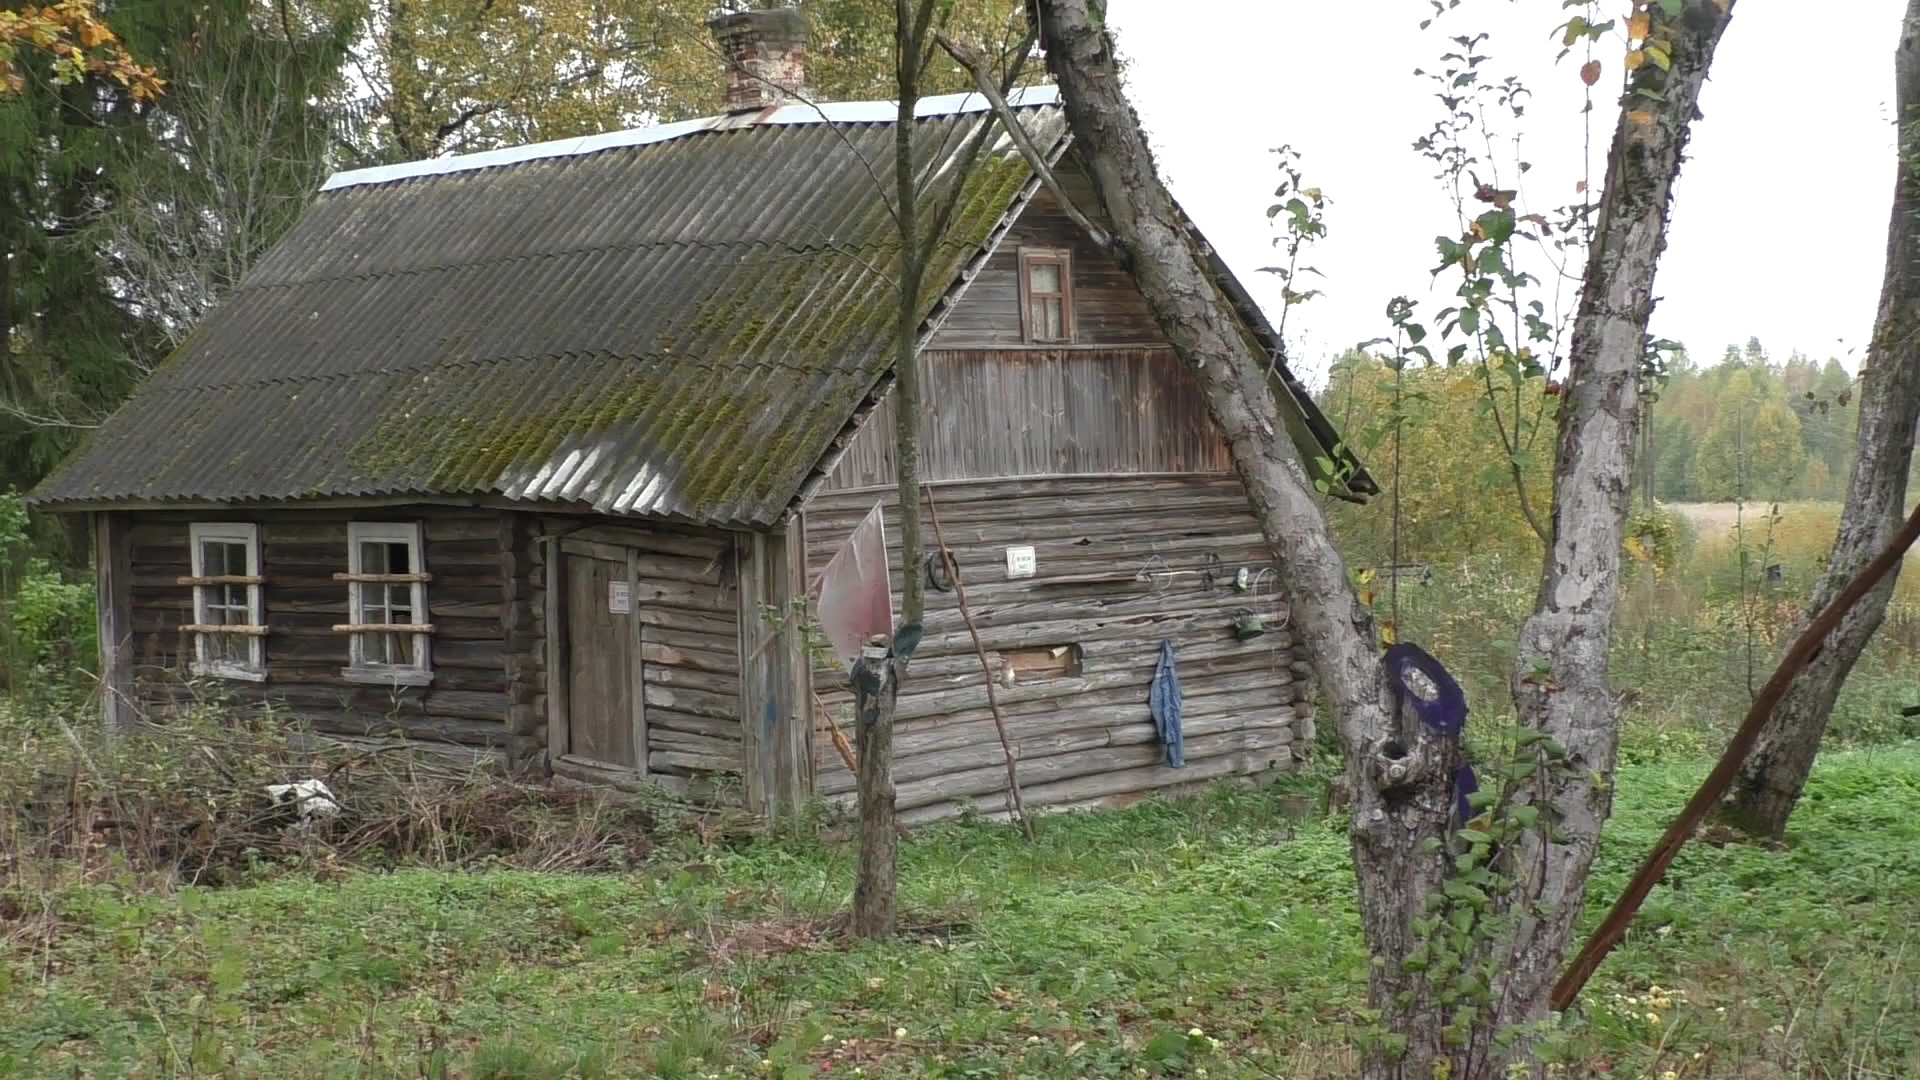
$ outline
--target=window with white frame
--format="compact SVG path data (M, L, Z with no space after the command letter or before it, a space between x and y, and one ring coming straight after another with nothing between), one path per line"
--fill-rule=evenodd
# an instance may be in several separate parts
M387 522L350 522L348 573L336 575L349 589L349 623L333 627L349 635L351 663L344 674L360 681L423 683L430 680L429 640L434 627L427 621L426 587L432 576L425 570L422 531L419 523Z
M189 670L198 675L258 681L265 680L265 640L258 526L250 523L195 523L190 526L191 576L180 580L193 589L193 625L186 628L193 636L195 654Z

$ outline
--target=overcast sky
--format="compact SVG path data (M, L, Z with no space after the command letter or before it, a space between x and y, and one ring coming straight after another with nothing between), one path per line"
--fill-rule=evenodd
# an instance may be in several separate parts
M1385 333L1384 306L1397 293L1419 300L1422 313L1445 307L1455 282L1432 283L1433 236L1455 231L1453 209L1429 162L1410 147L1443 113L1430 84L1412 71L1436 65L1452 34L1488 31L1493 73L1519 75L1535 94L1523 126L1527 197L1536 210L1569 203L1580 176L1583 140L1576 58L1556 64L1552 28L1565 19L1560 0L1468 0L1425 32L1417 24L1433 12L1426 0L1111 0L1108 13L1129 66L1129 89L1175 195L1271 313L1279 312L1278 281L1257 269L1278 260L1266 212L1278 174L1272 148L1286 142L1303 152L1306 178L1329 196L1328 234L1310 254L1326 294L1295 309L1287 329L1299 375L1319 386L1331 358L1350 345ZM1856 367L1877 305L1893 179L1892 56L1904 5L1898 0L1825 0L1811 22L1807 5L1752 0L1739 6L1718 52L1676 193L1668 249L1658 269L1653 333L1681 341L1703 362L1753 335L1781 359L1793 350ZM1592 134L1596 188L1616 111L1597 94ZM1618 88L1620 47L1611 43L1596 53L1609 67L1598 89Z

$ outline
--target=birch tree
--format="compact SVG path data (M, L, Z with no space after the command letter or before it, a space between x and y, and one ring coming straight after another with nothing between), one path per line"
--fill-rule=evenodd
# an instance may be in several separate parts
M1859 390L1857 450L1838 533L1824 571L1809 596L1806 618L1828 606L1901 527L1920 411L1920 222L1920 114L1920 0L1909 0L1894 57L1898 127L1896 175L1880 304ZM1801 679L1787 691L1741 770L1722 818L1755 837L1781 839L1807 780L1841 687L1882 621L1900 574L1898 565L1848 613Z
M1355 596L1298 456L1277 418L1270 363L1244 335L1158 174L1124 89L1099 0L1037 0L1040 35L1082 158L1112 227L1112 247L1136 278L1159 325L1196 378L1283 574L1295 621L1336 721L1353 796L1351 833L1365 934L1373 957L1364 1076L1498 1076L1547 1014L1550 985L1567 947L1607 811L1617 744L1618 706L1606 683L1607 652L1620 572L1654 273L1664 240L1672 188L1711 60L1731 14L1732 0L1663 0L1635 3L1629 23L1632 73L1623 89L1564 382L1549 538L1535 611L1522 630L1511 686L1523 731L1508 776L1503 851L1495 858L1489 832L1449 828L1455 802L1452 746L1399 709L1384 673L1370 616Z

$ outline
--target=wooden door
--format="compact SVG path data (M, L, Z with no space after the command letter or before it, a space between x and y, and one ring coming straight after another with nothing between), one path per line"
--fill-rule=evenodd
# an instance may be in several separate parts
M635 560L624 549L562 541L563 590L561 607L565 631L565 695L567 734L564 755L587 764L645 773L647 753L641 683L639 618L634 610Z

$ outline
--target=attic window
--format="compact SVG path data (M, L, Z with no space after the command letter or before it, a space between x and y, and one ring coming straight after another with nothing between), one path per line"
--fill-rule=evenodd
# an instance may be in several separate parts
M1070 343L1074 336L1071 253L1065 250L1047 249L1022 249L1019 254L1023 336L1027 343Z
M266 628L263 624L258 526L250 523L196 523L189 526L192 575L178 581L193 588L193 624L182 628L194 636L194 658L189 669L196 675L255 681L265 680L264 648Z
M432 576L424 570L422 533L419 523L349 522L349 572L333 576L348 586L350 623L333 626L334 631L349 634L350 666L341 673L351 681L390 684L422 685L430 682L429 641L434 628L426 619L426 586Z

